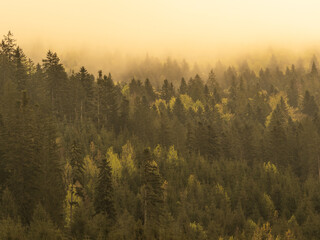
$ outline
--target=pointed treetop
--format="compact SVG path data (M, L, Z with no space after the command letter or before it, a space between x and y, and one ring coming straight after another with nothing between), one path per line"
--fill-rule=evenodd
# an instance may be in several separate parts
M16 47L16 41L13 37L13 35L10 30L8 33L9 34L2 36L4 37L0 45L1 49L0 53L1 52L5 55L11 60L14 54Z
M311 70L311 74L313 75L317 75L318 73L317 67L315 61L313 61Z

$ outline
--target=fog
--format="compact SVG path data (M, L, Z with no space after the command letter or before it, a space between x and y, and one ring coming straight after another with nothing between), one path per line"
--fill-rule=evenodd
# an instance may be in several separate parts
M0 18L0 34L4 35L11 30L26 54L37 63L41 61L49 49L58 54L68 71L77 71L82 64L91 72L95 74L101 69L106 72L111 72L121 80L125 80L129 68L144 61L147 56L163 64L168 58L176 59L178 63L187 62L191 70L195 67L204 72L220 61L225 65L239 65L245 60L255 70L268 65L272 56L276 57L281 67L303 60L306 67L313 55L318 55L317 51L320 34L317 27L320 17L317 10L320 9L320 2L311 0L301 1L275 1L233 0L219 1L199 0L171 1L167 0L105 1L100 0L84 1L67 0L45 1L35 0L31 1L13 0L2 3L2 12Z

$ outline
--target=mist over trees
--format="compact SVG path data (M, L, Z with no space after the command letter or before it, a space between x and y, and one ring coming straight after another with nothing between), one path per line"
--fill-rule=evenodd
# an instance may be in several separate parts
M120 82L110 73L91 73L83 66L77 72L67 73L57 53L48 51L41 64L35 64L27 57L10 32L3 39L0 45L0 239L255 239L320 239L320 158L319 154L320 130L320 76L317 60L313 57L309 68L292 64L283 71L274 58L269 66L255 73L245 62L239 68L225 67L220 63L205 74L191 70L186 62L181 64L169 59L158 72L151 58L143 63L144 73L131 75L129 82Z

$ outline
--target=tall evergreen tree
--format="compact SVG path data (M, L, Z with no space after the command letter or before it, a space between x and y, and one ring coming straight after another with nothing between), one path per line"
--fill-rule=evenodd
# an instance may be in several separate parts
M60 62L60 60L56 53L53 53L49 50L46 57L43 61L43 66L46 85L46 92L48 99L50 99L51 106L51 110L55 113L60 117L67 113L67 109L71 112L68 108L68 103L67 99L68 95L68 79L67 75L63 66Z
M36 155L38 151L40 142L36 130L36 124L34 112L30 105L26 92L23 91L22 100L17 103L14 114L11 119L7 119L7 124L5 136L6 138L6 147L4 156L9 174L7 185L14 198L18 208L18 213L24 223L29 223L36 203L39 201L39 184L38 179L40 171L39 164L39 160Z
M99 167L98 165L99 171L98 180L95 189L94 206L96 214L100 213L106 216L106 218L110 219L114 221L116 218L116 212L114 207L113 194L112 175L111 177L112 171L109 161L104 157L102 157L99 161Z
M314 96L311 96L308 90L305 93L304 100L303 98L302 112L309 115L309 116L314 117L318 112L318 107L315 101Z
M165 79L162 86L161 93L161 98L163 99L167 102L169 102L171 98L175 95L174 90L173 84L168 82L168 81L169 80Z
M287 166L288 162L288 156L287 133L287 125L286 121L287 121L285 112L282 109L280 104L278 104L276 108L273 112L271 118L268 128L268 132L269 136L268 141L268 151L269 161L274 161L274 162L283 166Z
M15 72L15 82L16 80L18 90L25 90L26 88L26 82L28 77L27 72L27 70L24 62L25 60L25 56L22 50L18 47L17 48L15 51L14 60L16 69Z
M148 102L152 102L156 100L155 99L156 95L155 94L152 86L149 79L147 78L145 81L144 85L145 91L146 96L148 100Z
M295 78L294 78L292 79L291 79L290 83L290 87L288 91L288 102L291 106L296 108L298 106L299 94L298 89L297 82Z
M149 147L143 151L143 155L144 185L144 224L147 235L151 234L152 235L149 237L158 238L159 230L159 225L161 222L161 217L163 213L163 197L162 182L157 164L153 159Z
M4 37L0 45L1 49L1 53L5 55L9 60L12 60L14 55L15 55L16 45L16 41L13 37L13 35L10 30L8 33L9 34L2 36Z
M186 82L184 78L182 78L181 81L179 89L179 93L182 94L186 94L188 90L188 87Z

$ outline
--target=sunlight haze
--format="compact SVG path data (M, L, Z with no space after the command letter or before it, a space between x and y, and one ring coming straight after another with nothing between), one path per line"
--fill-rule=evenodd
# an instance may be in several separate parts
M255 49L266 50L283 48L294 53L319 46L320 34L317 25L320 21L320 2L311 0L301 1L284 0L280 1L228 0L222 1L196 0L161 0L149 1L145 0L127 1L96 0L88 1L81 0L31 1L14 0L2 2L2 8L0 26L0 32L3 36L10 29L25 52L36 62L41 61L48 49L56 51L61 58L65 56L77 62L73 65L90 63L84 59L79 59L83 56L88 59L99 61L111 56L143 56L147 54L159 57L173 56L177 58L185 58L191 62L204 60L209 61L231 57L242 54L255 52Z

